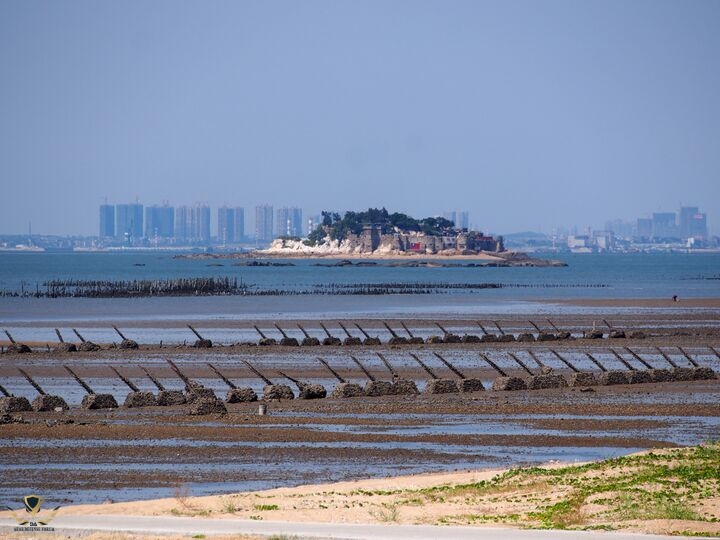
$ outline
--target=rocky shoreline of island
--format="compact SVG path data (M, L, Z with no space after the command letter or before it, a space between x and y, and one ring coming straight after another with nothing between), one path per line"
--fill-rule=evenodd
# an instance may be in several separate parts
M462 255L457 253L437 254L410 254L402 252L390 253L363 253L331 252L320 254L313 254L267 250L257 250L250 252L216 253L195 253L174 255L174 259L205 260L210 261L233 260L238 261L232 266L271 267L294 266L294 263L286 260L306 260L329 261L315 263L314 266L331 267L449 267L566 267L568 263L558 260L537 258L521 252L481 253Z

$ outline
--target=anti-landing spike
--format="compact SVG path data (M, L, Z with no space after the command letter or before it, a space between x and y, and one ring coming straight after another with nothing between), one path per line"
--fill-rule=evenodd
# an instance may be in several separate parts
M428 374L433 380L437 380L438 378L436 374L416 355L414 353L410 353L410 355Z
M478 353L481 358L496 371L503 377L507 377L507 373L505 372L494 362L486 355L483 353Z
M510 352L508 352L508 353L514 361L522 367L528 374L532 376L534 375L533 373L526 364L517 357L514 353Z

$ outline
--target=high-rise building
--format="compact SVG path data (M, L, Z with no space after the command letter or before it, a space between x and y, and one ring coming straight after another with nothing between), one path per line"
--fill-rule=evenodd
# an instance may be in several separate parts
M633 223L627 222L620 219L616 219L611 221L606 221L605 226L605 230L608 231L613 232L615 236L627 239L633 237L634 233L634 227Z
M455 227L459 229L469 229L469 212L464 210L461 211L453 211L443 212L443 218L453 222Z
M209 206L202 204L198 204L191 209L191 228L192 240L201 243L206 243L210 241L211 235L211 212Z
M686 239L691 236L690 231L690 226L691 222L695 215L699 213L699 207L681 207L679 213L679 222L678 224L681 238Z
M115 209L114 205L104 204L100 206L100 219L99 238L115 238Z
M190 234L189 228L190 218L190 208L187 206L180 206L175 209L175 227L174 229L176 241L180 243L185 243L189 240Z
M298 237L302 236L302 209L295 207L290 208L284 207L277 210L276 236L285 236Z
M217 239L219 243L224 244L241 242L244 237L244 209L241 207L231 207L223 206L218 209L217 224L218 222Z
M175 235L175 212L174 208L167 205L160 206L156 205L145 208L145 237L149 239L158 238L173 238Z
M469 229L469 211L459 211L456 213L457 219L455 222L455 227L462 229Z
M674 239L679 238L679 231L676 222L676 216L674 212L669 213L665 212L666 213L653 213L652 224L652 237L655 239Z
M255 207L255 236L256 242L270 242L273 238L273 207L270 205L261 205Z
M699 240L707 239L707 231L706 214L700 213L698 207L681 207L679 214L679 228L681 239L693 238Z
M643 242L647 242L651 239L653 230L653 223L652 219L648 218L637 218L636 235L636 240Z
M692 238L696 240L707 240L708 238L707 222L706 213L696 213L691 219L689 225L689 231L688 238Z
M143 205L138 203L124 204L116 205L116 221L115 234L125 243L130 245L139 243L143 236Z
M194 207L189 207L187 217L187 238L190 243L194 243L197 241L197 237L198 225L197 226L198 213Z
M175 215L175 237L178 242L197 243L208 243L211 238L211 214L210 207L204 204L198 204L192 207L184 206L176 208Z
M322 222L322 217L318 215L314 215L307 218L306 223L306 235L308 235L314 231Z
M217 238L218 242L224 245L229 243L231 244L235 242L235 234L236 228L235 224L236 216L235 208L230 208L226 206L221 206L217 212Z
M235 242L242 242L245 237L245 231L244 227L245 223L244 208L240 207L235 207L235 229L234 234Z

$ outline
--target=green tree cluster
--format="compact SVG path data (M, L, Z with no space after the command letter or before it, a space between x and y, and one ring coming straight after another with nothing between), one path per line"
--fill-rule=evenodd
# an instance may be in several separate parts
M306 243L313 246L319 244L328 236L334 240L344 240L350 234L360 234L365 226L374 226L379 228L382 234L386 234L394 232L421 232L428 235L437 236L454 234L454 222L441 217L429 217L419 220L402 213L390 213L383 207L382 209L374 208L359 212L347 211L341 218L340 213L323 211L321 224L313 231L309 235Z

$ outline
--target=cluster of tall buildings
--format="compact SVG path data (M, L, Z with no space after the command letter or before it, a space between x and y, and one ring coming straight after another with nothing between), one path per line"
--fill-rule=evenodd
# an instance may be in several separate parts
M216 227L212 228L211 209L207 204L174 207L167 204L147 206L137 203L128 204L101 204L99 211L99 237L103 243L129 246L154 245L206 245L212 243L223 245L244 243L253 239L258 243L268 243L279 236L304 236L302 210L296 207L281 207L275 212L271 205L260 205L255 208L255 224L254 235L246 235L244 208L223 206L216 209ZM318 220L311 218L307 227L312 227Z
M321 216L309 216L304 222L302 209L298 207L282 207L275 209L272 205L264 204L255 207L254 230L246 233L244 208L225 206L217 208L214 228L210 207L206 204L173 207L168 204L145 206L137 202L128 204L101 204L99 211L99 236L102 243L108 245L138 246L195 245L229 245L253 242L257 245L267 244L279 237L302 237L314 230L321 221ZM457 228L469 228L468 211L463 211L444 212L443 217L454 222Z
M100 205L100 223L99 238L106 243L117 243L130 246L168 244L209 244L213 238L211 227L211 208L204 204L174 207L165 204L145 207L139 203L113 205L106 204ZM218 219L217 238L228 243L240 242L244 237L244 212L242 208L231 208L223 207L218 210Z
M461 229L469 229L469 211L450 211L443 213L443 218L453 222L456 228Z
M708 239L707 216L699 211L699 207L681 207L679 212L667 212L653 213L652 218L638 218L635 238L640 241L651 242L663 242L679 240L683 242L691 240L695 242L703 242Z
M701 212L698 206L680 207L679 212L661 212L653 213L651 217L643 217L631 222L619 220L609 221L605 223L605 230L613 233L617 236L639 243L675 243L680 242L685 243L690 240L694 242L705 242L709 240L709 233L706 213Z
M662 212L654 213L648 218L639 218L634 222L628 222L620 220L608 221L605 225L605 229L601 231L588 230L585 234L578 234L574 231L566 236L568 248L572 251L611 251L636 248L643 245L668 245L686 248L698 248L707 247L712 244L708 231L706 214L701 212L697 206L680 208L679 212ZM558 232L559 238L564 236Z
M303 214L302 209L295 207L281 207L275 212L273 206L269 205L261 205L255 207L255 240L259 243L267 243L278 237L301 237L313 230L312 219L308 224L307 228L303 228Z
M672 243L695 244L700 245L711 240L707 222L707 215L696 206L680 207L679 212L661 212L653 213L651 217L643 217L631 222L619 220L609 221L605 223L605 230L610 232L619 237L638 243Z

